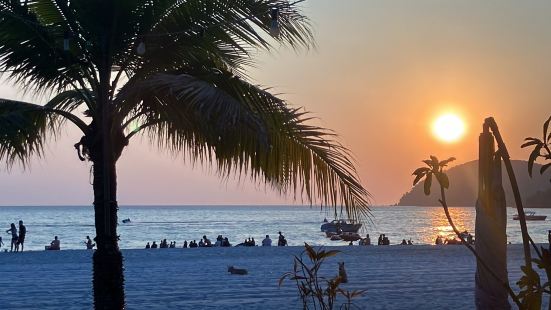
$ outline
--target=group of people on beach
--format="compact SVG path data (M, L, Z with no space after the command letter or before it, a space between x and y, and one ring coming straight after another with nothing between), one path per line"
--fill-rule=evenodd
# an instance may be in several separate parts
M474 244L475 242L473 235L468 232L466 230L460 233L460 239L454 238L445 238L439 235L437 237L435 241L435 245L447 245L445 244L453 245L460 244L462 243L461 239L465 240L468 244Z
M390 245L390 241L388 237L385 234L381 234L378 239L378 245Z
M218 235L214 244L209 240L205 234L198 243L194 240L188 243L186 239L184 242L182 248L212 247L231 247L228 237L223 237L222 235ZM158 245L154 240L151 244L148 241L144 249L169 248L176 248L176 241L171 241L169 245L166 239L162 239ZM243 243L238 244L235 246L257 246L255 239L251 237L245 239ZM287 246L287 240L280 230L278 238L278 246ZM262 240L261 245L264 246L272 246L272 241L269 235L265 235L267 236Z
M10 223L10 227L6 232L6 233L11 234L11 239L10 252L17 252L21 251L22 252L24 248L24 244L27 231L25 225L24 225L22 220L20 220L19 223L19 231L14 223ZM0 239L0 249L4 244L1 236Z

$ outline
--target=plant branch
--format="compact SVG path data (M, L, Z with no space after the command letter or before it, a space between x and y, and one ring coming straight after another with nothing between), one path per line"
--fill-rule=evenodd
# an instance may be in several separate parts
M507 290L511 298L520 309L522 308L522 304L521 304L519 299L510 286L509 283L504 281L497 276L493 271L482 259L478 254L474 248L467 242L466 242L457 228L454 223L449 212L448 206L446 200L444 188L441 184L440 186L441 194L441 199L439 201L443 207L448 221L450 225L455 233L459 238L464 245L473 253L477 260L490 274L493 277L501 283Z

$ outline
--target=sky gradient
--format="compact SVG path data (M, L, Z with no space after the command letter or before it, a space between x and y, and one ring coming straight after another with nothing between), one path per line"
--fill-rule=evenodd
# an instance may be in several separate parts
M526 136L541 136L541 126L551 113L551 60L551 1L425 1L309 0L303 4L305 14L310 17L316 35L317 49L297 52L287 49L279 49L270 54L258 54L258 66L250 70L253 82L272 87L294 106L302 106L319 118L321 124L336 131L341 141L353 152L361 180L373 197L374 204L393 204L411 188L411 172L430 155L457 158L457 164L476 159L478 135L485 117L492 116L496 118L513 159L526 159L529 152L518 147ZM145 140L135 139L125 151L118 164L119 204L272 204L293 203L291 199L279 196L262 186L232 179L222 182L211 169L191 166L181 159L159 152ZM26 172L16 165L9 173L0 167L0 205L46 205L90 204L93 198L89 175L90 165L79 161L72 145L81 138L77 131L68 129L66 134L49 144L45 158L35 160ZM430 126L437 115L451 111L459 114L467 123L467 133L458 143L446 144L433 137ZM34 98L0 79L0 97L46 102L44 98Z

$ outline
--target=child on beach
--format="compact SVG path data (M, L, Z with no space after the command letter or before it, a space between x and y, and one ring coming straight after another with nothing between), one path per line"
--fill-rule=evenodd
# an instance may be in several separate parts
M13 252L15 246L15 250L17 253L18 249L18 238L17 229L14 223L11 223L10 225L10 229L7 230L6 233L11 233L12 236L11 243L10 251Z

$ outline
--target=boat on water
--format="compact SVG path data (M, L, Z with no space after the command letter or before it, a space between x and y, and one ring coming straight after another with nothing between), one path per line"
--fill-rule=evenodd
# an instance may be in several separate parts
M343 232L350 232L357 233L360 228L363 225L352 220L347 220L341 219L339 220L334 220L330 222L322 224L321 227L321 231L324 232L332 232L336 233Z
M127 219L123 219L122 222L122 223L126 223L124 224L129 223L131 222L131 221L128 217Z
M526 213L525 211L525 219L528 221L542 221L546 219L548 217L544 215L535 215L535 212L531 211L527 211ZM519 220L519 216L518 214L513 216L513 220Z
M347 241L356 241L361 239L361 237L358 233L350 232L344 232L339 235L340 236L342 240Z

